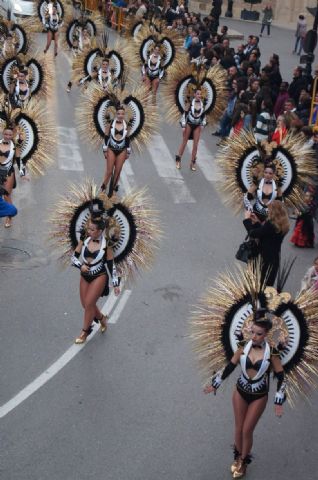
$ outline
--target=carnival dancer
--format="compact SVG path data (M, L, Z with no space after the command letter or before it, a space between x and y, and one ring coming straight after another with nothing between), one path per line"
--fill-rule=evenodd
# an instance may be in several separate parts
M133 279L136 272L151 266L161 233L158 221L158 214L152 208L145 190L131 192L119 202L113 203L102 192L98 192L95 184L88 179L84 184L71 186L67 195L55 206L51 220L52 228L50 235L54 247L60 250L60 257L65 263L70 261L81 271L80 286L80 297L84 312L83 328L80 334L75 340L76 345L84 343L92 331L93 322L100 323L100 330L103 334L107 328L107 315L102 314L97 305L98 299L102 296L108 295L109 289L108 279L111 278L115 294L119 294L120 277L126 283Z
M217 65L207 70L203 64L195 64L189 65L187 59L175 63L171 68L169 75L169 80L163 88L163 97L166 102L166 119L170 124L180 119L181 113L181 126L183 130L183 139L176 156L176 168L180 169L182 156L188 141L193 139L193 145L190 166L191 171L196 171L197 151L202 129L208 122L212 124L216 123L222 114L226 104L226 71L221 66Z
M146 63L142 67L142 79L148 89L152 91L155 98L158 89L160 80L163 78L165 72L163 68L161 68L161 63L162 59L160 53L160 48L157 44L153 50L153 51L149 56Z
M153 101L156 102L156 94L161 80L166 76L169 82L169 72L173 64L182 59L186 60L187 54L181 52L182 42L182 38L175 32L165 28L161 22L149 23L145 23L134 38L135 41L130 41L129 46L131 57L139 61L141 66L142 80L146 86L153 94Z
M158 120L158 116L156 110L149 100L149 91L144 87L140 87L132 91L116 89L106 94L97 85L91 84L81 104L77 110L77 121L80 133L87 136L87 128L91 133L90 140L94 146L98 147L102 141L106 167L101 188L106 191L110 198L117 189L123 164L130 154L133 143L140 151L143 145L147 144L155 130Z
M274 397L275 413L279 418L283 412L283 404L286 399L293 405L298 397L302 395L306 397L317 383L318 363L316 354L318 326L314 319L318 312L318 298L317 291L310 290L303 292L293 299L289 293L282 290L287 278L288 264L280 279L278 291L271 287L265 288L261 282L260 264L249 264L246 269L239 268L234 272L220 276L202 300L193 316L191 323L194 348L205 376L210 375L212 379L204 389L205 393L215 392L240 363L241 369L233 394L233 403L235 422L234 445L234 461L230 468L233 478L241 478L246 474L247 466L252 460L253 433L266 407L268 400L270 372L277 378L277 389Z
M110 196L112 195L112 191L118 191L118 183L123 165L125 161L129 156L131 151L130 146L130 136L131 122L125 122L125 105L118 105L116 108L115 118L106 125L105 132L105 138L103 148L103 150L106 162L106 169L104 178L101 189L105 190L112 176L112 184L109 191Z
M183 140L179 148L178 153L176 156L176 168L181 170L181 160L188 141L192 139L193 143L190 167L191 171L196 171L196 163L198 146L202 130L207 124L204 105L202 101L202 92L200 88L196 88L194 93L194 97L186 107L181 119L180 123L183 130Z
M305 248L314 248L314 238L315 240L314 229L313 214L314 210L313 199L313 194L308 190L304 195L304 206L300 210L296 210L297 216L295 226L290 242L294 244L296 247Z
M78 41L77 39L76 44L74 40L74 44L73 51L74 55L77 55L84 52L88 52L92 47L92 39L88 31L88 29L84 28L79 32ZM68 93L71 91L72 85L72 81L70 80L67 85L66 89Z
M27 107L22 111L18 109L13 110L5 101L0 110L0 128L3 133L3 138L0 142L0 167L6 171L6 178L4 181L3 186L7 192L5 199L7 202L12 203L11 194L16 185L14 166L16 162L20 176L24 179L29 179L28 174L29 170L32 175L43 175L47 166L52 163L52 158L56 144L55 130L47 118L45 109L41 104L30 102ZM5 225L7 228L11 226L11 218L7 217Z
M28 81L27 80L28 71L21 67L18 73L17 79L11 83L9 95L12 106L16 108L23 108L27 103L30 97L31 93Z
M16 183L14 167L14 163L19 157L23 140L20 132L15 144L14 141L13 142L15 126L8 123L4 125L3 133L3 137L0 141L0 166L2 181L1 183L4 190L4 199L7 203L12 204L12 190L16 187ZM12 216L10 215L6 217L5 224L5 228L11 227L12 221Z
M72 82L85 87L91 82L96 83L102 88L105 93L119 84L125 77L126 79L130 70L136 65L136 61L128 57L126 47L119 43L112 49L108 49L108 35L104 34L98 43L98 47L89 49L79 53L74 59L72 67Z
M8 20L2 19L0 21L1 36L0 41L1 56L5 59L21 53L26 54L32 44L31 38L29 34L28 27L27 23L22 19L20 20L18 24Z
M44 25L47 30L47 43L43 53L47 52L51 44L52 40L54 41L54 56L56 57L58 53L58 49L59 29L62 23L62 19L59 15L57 10L57 6L54 5L52 8L52 13L48 12L46 16Z
M103 30L104 26L102 17L97 13L93 13L88 15L86 10L84 10L84 1L81 7L81 14L79 18L74 18L73 14L64 17L63 23L61 31L64 46L70 48L73 52L75 54L82 51L88 51L90 47L95 45L97 38Z
M108 273L111 277L116 297L120 292L119 281L113 259L113 252L111 247L107 241L105 231L107 224L103 217L104 211L92 211L87 230L88 235L85 239L85 232L81 232L80 239L72 257L72 265L80 269L81 273L80 286L80 296L82 305L84 309L84 318L83 327L80 335L76 338L75 343L80 344L84 343L87 337L92 331L92 322L95 318L100 324L100 329L101 333L106 332L108 316L102 314L96 305L98 300L102 296L107 296L109 292L108 282L109 284Z
M263 177L259 182L258 176L253 176L253 184L248 190L244 196L244 205L246 209L251 212L253 211L253 205L251 202L255 201L254 206L257 212L264 217L266 217L268 210L268 206L275 200L283 200L282 193L280 182L277 183L274 179L276 168L274 164L269 162L264 164L264 173Z
M287 206L298 209L304 204L304 184L313 185L317 174L317 168L313 152L302 134L290 132L284 137L279 145L275 142L265 141L258 143L253 133L245 130L238 135L224 141L222 147L219 151L216 160L221 174L221 178L217 185L225 204L229 205L235 213L239 213L243 207L251 212L255 208L261 215L266 216L268 207L274 200L284 200ZM242 204L237 200L242 197Z
M25 108L32 97L36 96L40 99L46 99L52 93L53 83L53 63L51 59L46 58L43 54L37 57L20 54L9 58L0 66L0 84L10 103L13 108Z

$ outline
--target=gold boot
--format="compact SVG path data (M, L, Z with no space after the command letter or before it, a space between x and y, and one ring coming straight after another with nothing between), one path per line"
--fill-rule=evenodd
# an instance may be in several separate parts
M102 318L99 320L100 324L100 332L103 333L107 330L108 324L107 326L107 322L109 318L107 315L102 315Z
M233 447L234 461L231 466L230 468L231 470L232 475L237 468L238 468L238 464L240 459L240 454L235 446L235 444Z
M237 467L234 471L233 474L233 478L241 478L245 476L248 464L251 463L251 457L249 454L248 456L243 459L244 458L239 458Z

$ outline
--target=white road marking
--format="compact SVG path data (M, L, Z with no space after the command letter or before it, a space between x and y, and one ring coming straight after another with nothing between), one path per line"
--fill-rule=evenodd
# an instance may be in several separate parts
M124 164L123 167L123 171L125 171L128 176L133 176L134 174L131 164L130 160L128 159L127 159Z
M84 171L83 160L81 155L77 133L75 128L63 127L57 127L58 131L58 165L61 170L76 171Z
M149 152L158 174L168 186L170 192L173 198L174 203L178 204L181 203L195 203L196 201L192 196L184 181L180 171L176 169L175 162L162 136L160 134L153 137Z
M62 356L34 380L24 388L16 395L0 407L0 419L4 417L27 399L44 385L65 367L85 346L96 334L99 330L99 328L95 328L84 344L80 345L73 344ZM108 323L111 324L116 324L132 292L131 290L124 290L124 285L122 284L121 288L122 292L120 296L116 297L113 291L111 293L104 304L101 310L102 314L110 316ZM131 187L126 176L125 172L121 180L126 179L123 183L123 189L127 192ZM65 135L65 128L63 131ZM116 304L119 299L119 302Z
M72 65L72 59L69 55L68 56L66 52L62 51L63 56L65 57L69 64L70 65Z
M133 189L135 185L133 176L129 176L129 178L127 174L123 169L120 174L119 185L122 185L123 188L126 193ZM119 191L120 193L120 190Z
M197 163L198 167L202 172L206 179L210 182L215 182L220 180L221 176L216 167L214 160L214 156L211 151L207 146L205 141L201 138L199 143L197 157ZM192 142L187 144L187 148L191 156L192 148Z
M17 170L15 172L18 184L16 188L13 193L13 202L17 208L20 212L25 209L35 206L37 203L34 196L34 188L32 188L32 181L22 180Z
M73 359L96 334L100 330L96 327L85 343L81 345L77 345L73 344L63 355L40 375L6 403L0 407L0 418L4 417L23 402L51 379ZM122 296L115 309L114 306L116 304L117 298L112 291L110 295L102 308L102 313L109 315L114 308L113 314L108 323L116 324L116 323L126 304L131 293L131 290L124 290L121 295Z
M109 319L108 323L111 324L116 324L128 300L132 292L131 290L125 290L121 295L120 299L113 314Z

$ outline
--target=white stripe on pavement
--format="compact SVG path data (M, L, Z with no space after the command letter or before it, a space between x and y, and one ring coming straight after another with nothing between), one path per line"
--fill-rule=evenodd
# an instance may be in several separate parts
M171 155L169 150L162 136L160 134L153 137L149 151L153 162L158 174L168 186L170 192L173 198L174 203L178 204L181 203L196 203L185 183L180 171L177 170L175 166L175 162Z
M122 294L120 298L119 302L113 314L109 319L108 323L111 324L116 324L128 300L132 292L131 290L125 290Z
M206 142L202 139L200 139L198 148L197 159L197 166L202 172L206 179L211 182L215 182L220 180L221 176L216 167L214 160L214 156L211 152L211 150L207 147ZM187 148L191 156L192 148L192 142L187 144Z
M75 128L64 127L58 126L58 165L61 170L76 171L84 171L83 160L81 155L77 133Z
M124 163L123 167L123 171L125 171L125 173L129 176L133 176L134 174L131 164L130 160L128 158Z
M51 379L73 359L96 334L99 330L99 328L95 328L91 335L87 339L85 343L81 345L77 345L73 344L60 358L49 367L45 371L29 384L10 400L0 407L0 418L4 417L23 402ZM125 290L122 294L122 298L114 310L113 315L108 323L116 323L124 307L128 300L132 290ZM109 314L113 309L117 299L113 292L112 292L102 308L102 314Z

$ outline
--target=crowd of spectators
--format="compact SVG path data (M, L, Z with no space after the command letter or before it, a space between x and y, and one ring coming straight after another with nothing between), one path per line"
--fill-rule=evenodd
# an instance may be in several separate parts
M228 33L228 28L225 24L220 28L219 23L222 2L218 0L213 0L210 14L204 17L200 14L188 12L187 0L172 0L163 3L159 1L138 0L127 3L127 10L132 11L143 17L155 11L163 18L169 29L179 32L184 37L184 47L188 53L190 62L199 62L204 64L206 68L220 63L227 71L228 105L220 121L220 127L215 134L224 138L231 134L238 134L242 128L254 130L256 137L260 140L267 139L271 140L273 136L278 143L291 128L299 130L308 126L310 120L312 79L306 76L301 66L295 67L290 79L283 79L280 70L280 60L278 55L274 53L269 59L262 59L259 43L259 37L255 35L250 35L245 42L233 49ZM297 27L295 51L299 49L301 44L299 37L304 34L301 26L303 21L300 17ZM315 123L318 113L318 105L314 110L311 123ZM308 134L308 129L304 128L304 132Z

